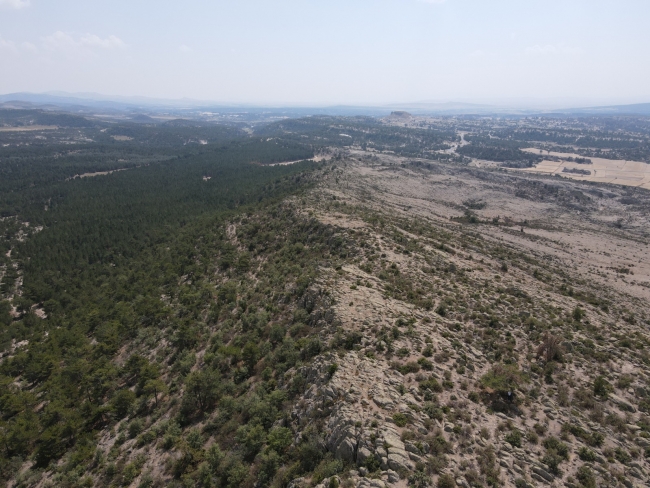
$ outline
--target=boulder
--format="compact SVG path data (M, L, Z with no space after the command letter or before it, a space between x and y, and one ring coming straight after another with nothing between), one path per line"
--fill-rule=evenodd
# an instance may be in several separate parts
M533 467L532 470L533 472L545 480L549 482L553 481L554 480L554 476L543 469L538 467Z
M350 437L346 437L339 443L335 451L335 457L348 463L353 463L355 460L356 443Z
M421 453L420 449L416 448L418 447L416 446L411 443L407 442L406 444L405 442L405 450L410 453L414 453L415 454L420 455Z
M405 450L405 445L397 434L389 431L384 434L384 439L386 443L391 447L389 448L394 448L403 451Z
M614 394L610 394L608 398L620 408L625 411L628 411L633 413L637 412L635 408L620 397L619 396Z
M383 409L392 410L394 407L394 405L390 398L385 396L379 395L373 397L373 401L378 407Z
M400 479L399 474L392 470L387 470L386 473L388 482L392 484L397 483L401 480Z
M406 451L395 451L391 450L388 455L387 462L389 468L396 471L405 470L403 469L409 470L413 469L414 465L406 455Z
M409 452L408 455L410 460L416 462L416 463L421 462L423 462L423 458L420 456L416 454L412 453Z
M367 459L373 456L373 454L368 448L364 446L359 448L357 454L357 465L361 466L365 465Z

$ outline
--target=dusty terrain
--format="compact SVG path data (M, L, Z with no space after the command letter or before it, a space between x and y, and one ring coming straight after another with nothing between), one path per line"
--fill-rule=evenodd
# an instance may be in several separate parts
M580 164L569 161L555 161L545 160L533 167L522 170L523 171L557 175L558 174L567 177L584 181L616 184L650 189L650 165L643 162L605 159L601 158L589 158L592 164ZM548 151L547 155L563 158L576 158L581 156L571 153L561 153ZM582 175L563 172L564 168L590 171L590 175ZM525 151L533 153L539 153L539 149L526 149Z
M338 457L358 466L345 481L350 486L403 486L417 484L417 471L436 480L446 472L462 487L481 486L495 478L505 486L648 486L650 467L641 452L650 442L641 427L647 420L644 404L647 380L647 301L650 295L647 210L631 211L607 190L585 193L590 188L565 180L547 183L508 174L433 164L421 168L395 157L356 151L312 193L306 210L323 222L343 229L361 248L353 262L329 273L321 284L334 298L341 331L358 331L362 338L357 350L338 357L338 370L330 380L325 368L333 359L327 356L304 372L313 385L294 409L293 420L301 426L319 411L328 440L328 447ZM485 375L499 363L515 364L524 376L510 404L485 384ZM561 342L557 359L546 361L535 353L548 335ZM593 396L595 377L602 376L611 388L606 396ZM569 450L557 467L550 466L556 441ZM558 187L541 193L538 187L551 184Z
M370 487L627 487L650 486L650 312L650 194L648 190L647 155L635 126L619 121L627 147L598 149L579 145L576 128L594 135L594 141L610 140L611 133L586 121L561 121L568 134L552 133L554 121L469 118L417 118L401 111L381 122L336 118L281 123L267 134L311 144L310 151L290 153L276 170L296 170L292 178L272 182L293 189L273 203L214 222L200 220L158 251L178 265L158 287L149 291L151 302L133 301L139 308L127 317L134 330L123 342L107 344L118 321L106 321L88 340L88 352L111 346L105 357L115 372L96 366L108 386L92 398L79 379L80 401L100 414L97 435L76 450L48 452L59 432L36 440L31 454L12 457L8 486L15 488L64 486L333 488ZM18 363L6 380L26 416L36 413L46 422L67 418L45 404L58 383L29 383L34 366L73 368L58 356L46 356L40 341L59 341L56 302L26 302L29 281L17 245L44 227L0 220L15 235L0 257L0 273L11 325L30 340L8 340L1 364ZM122 171L114 162L146 166L173 157L165 153L145 157L123 153L136 143L121 146L106 164L67 178L92 177ZM60 144L76 143L99 134L71 129L58 135ZM294 162L318 147L315 163L304 174ZM538 160L520 149L533 146L548 158L535 168L519 169ZM6 133L8 144L31 144L31 133ZM218 172L204 171L202 181L219 182ZM40 338L33 324L54 324ZM115 301L107 300L105 317L113 318ZM114 288L121 291L124 275L115 273ZM97 312L87 307L88 323L95 323ZM51 201L38 198L45 210L54 209ZM158 260L142 269L163 269ZM150 274L137 273L148 288ZM56 369L62 385L70 380ZM89 180L68 185L78 190ZM64 410L76 415L77 403Z
M55 130L59 128L57 126L35 125L27 125L29 126L9 127L3 127L5 126L0 127L0 132L17 132L34 131L51 130Z

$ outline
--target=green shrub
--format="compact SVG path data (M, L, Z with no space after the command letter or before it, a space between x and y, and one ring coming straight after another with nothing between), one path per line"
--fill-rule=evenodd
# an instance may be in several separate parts
M299 445L296 450L296 458L299 463L299 465L301 472L309 472L314 470L319 465L325 454L325 452L316 434L306 432L302 435L307 439Z
M156 439L156 433L151 429L143 433L138 437L136 445L139 447L142 447L151 443Z
M578 454L581 460L585 461L586 462L593 462L596 460L596 456L594 452L586 447L585 448L584 446L579 449Z
M291 430L287 428L283 427L274 427L269 433L267 439L268 446L275 451L281 454L292 444L293 440L293 435Z
M128 389L122 389L117 392L112 399L111 404L112 409L115 414L116 418L120 419L128 415L130 412L134 402L135 402L136 396L134 392Z
M344 465L343 460L335 460L330 458L328 459L326 458L318 465L314 471L312 478L313 482L318 483L327 478L329 478L343 471Z
M258 482L263 486L267 486L273 479L281 464L281 457L274 451L269 451L264 453L263 453L260 460L258 476Z
M433 363L425 358L426 357L420 357L417 362L423 370L429 371L433 370Z
M328 375L331 379L337 371L339 367L337 363L333 363L328 366Z
M500 393L505 393L509 391L514 391L526 380L518 369L516 365L512 364L507 365L499 363L492 366L489 372L484 375L481 379L481 384L485 387L490 388Z
M568 460L569 454L569 449L567 445L555 437L551 436L543 441L543 446L548 450L554 450L563 460Z
M409 483L409 486L417 488L424 488L429 486L432 484L432 480L430 476L428 476L425 472L421 471L417 471L410 475L408 479Z
M138 485L138 488L150 488L153 486L154 482L153 476L149 473L145 473L140 477L140 481Z
M402 427L406 426L408 422L408 418L404 414L400 413L395 413L392 417L395 423L398 427Z
M521 442L522 438L521 433L517 430L513 430L505 437L505 441L512 445L514 447L516 447L520 448L521 446Z
M539 441L539 437L537 433L533 430L529 430L526 434L526 437L528 441L532 444L537 444Z
M128 428L129 439L135 438L140 432L142 432L144 425L143 421L140 419L135 419L129 423Z
M549 469L553 474L557 475L561 474L559 467L560 463L564 460L553 450L549 450L542 459L542 461Z
M585 315L585 311L578 306L576 306L573 311L572 314L573 319L577 321L581 321L584 317Z
M249 459L253 459L258 452L260 451L266 440L266 434L262 425L257 424L255 425L248 424L240 427L237 430L236 435L236 439L242 448L245 458Z
M400 358L404 358L409 356L410 354L410 350L404 346L396 351L396 355Z
M437 488L454 488L456 487L456 483L454 478L452 475L445 473L439 477L437 484Z
M631 457L629 453L625 450L619 447L617 447L614 452L614 456L616 460L620 462L622 464L626 464L630 462L631 461Z
M196 450L200 449L203 445L204 441L203 437L198 429L191 429L187 435L187 440L188 444L191 448Z
M543 441L543 445L546 449L546 453L541 461L547 465L551 472L556 475L560 475L561 473L559 466L564 460L568 460L569 454L568 446L555 437L551 436Z
M381 460L376 456L369 456L365 461L365 466L368 470L371 473L378 472L381 468Z
M127 486L139 475L142 468L145 462L145 458L144 455L140 454L130 463L125 466L122 473L122 485Z
M424 411L431 419L438 420L442 420L444 417L443 412L439 405L432 402L427 402L424 406Z
M585 440L590 446L601 447L604 442L604 435L598 432L592 432L590 436L588 436Z
M434 456L449 453L452 451L450 443L441 435L437 435L437 436L430 440L430 453Z
M419 389L422 391L429 390L432 392L442 392L443 388L435 377L431 376L429 378L419 383Z
M631 375L625 375L619 376L617 383L617 387L620 389L628 389L631 385L633 380Z
M207 450L206 456L206 460L210 469L212 473L216 475L218 473L219 467L225 456L219 447L219 445L215 443Z
M114 477L117 473L117 468L115 463L111 462L106 465L104 472L104 474L108 480Z
M222 475L227 481L226 488L238 488L242 484L249 474L250 467L241 462L237 461L229 465L227 471L223 472Z
M404 375L411 373L416 373L420 371L420 366L417 362L411 361L399 367L399 371Z
M596 488L596 483L595 476L592 470L588 466L584 465L577 469L576 477L579 482L581 487L588 488Z
M603 398L607 398L611 390L611 386L603 375L597 377L594 381L593 390L594 394Z

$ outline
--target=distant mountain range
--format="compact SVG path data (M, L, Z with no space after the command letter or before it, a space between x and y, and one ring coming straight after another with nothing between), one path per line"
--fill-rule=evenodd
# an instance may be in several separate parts
M431 102L392 104L382 106L342 105L313 107L303 106L267 106L223 103L190 99L162 99L143 97L131 97L107 96L95 93L76 93L72 94L64 92L32 93L21 93L0 94L0 108L59 110L82 113L157 113L161 112L176 113L197 111L230 112L267 112L288 116L323 115L356 115L385 116L394 111L407 111L415 115L536 115L560 115L560 114L585 116L592 115L650 115L650 103L570 108L561 108L545 109L535 108L533 103L529 109L522 103L481 104L458 102Z
M563 111L555 111L557 112L572 113L577 114L600 115L610 114L613 115L650 115L650 103L639 103L641 104L618 105L583 108L568 109Z

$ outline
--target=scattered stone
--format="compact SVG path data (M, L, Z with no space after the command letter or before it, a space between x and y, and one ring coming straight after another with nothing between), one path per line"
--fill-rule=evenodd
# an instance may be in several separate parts
M554 480L554 476L543 469L538 467L533 467L532 470L533 472L541 477L546 481L550 482Z
M400 477L397 472L396 472L392 470L389 470L385 472L389 483L397 483L400 481Z

